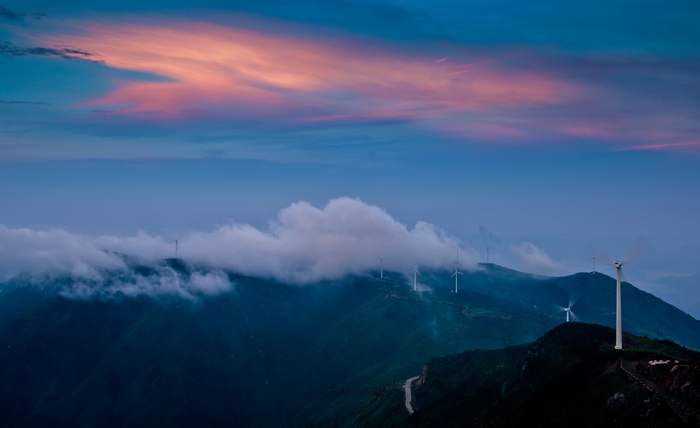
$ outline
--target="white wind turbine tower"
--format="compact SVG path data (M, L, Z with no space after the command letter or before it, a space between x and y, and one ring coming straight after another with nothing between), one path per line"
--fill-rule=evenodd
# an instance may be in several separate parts
M455 288L454 293L457 293L458 291L458 275L460 275L461 274L455 266L455 270L453 274L451 275L455 277Z
M177 260L178 254L178 239L173 240L175 241L175 257Z
M413 291L417 291L417 277L416 275L421 273L417 270L417 265L412 272L414 274L414 278Z
M377 257L380 259L380 279L383 279L383 260L387 258L385 257L383 258L380 256Z
M647 242L640 237L636 238L625 257L619 262L613 260L605 254L601 253L598 255L602 262L608 264L613 265L616 269L616 340L615 349L621 350L623 349L622 340L622 333L621 300L621 278L623 277L622 268L623 265L643 257L651 253L651 248Z

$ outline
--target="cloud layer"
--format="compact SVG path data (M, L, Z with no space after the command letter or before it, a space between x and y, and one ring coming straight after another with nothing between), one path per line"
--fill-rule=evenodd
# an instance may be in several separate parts
M523 242L519 245L511 245L510 250L515 255L518 260L520 270L532 273L544 275L556 275L564 273L564 267L559 263L550 258L544 251L533 244L528 242Z
M190 143L206 141L212 150L226 148L226 158L241 152L270 160L277 150L257 151L263 145L289 150L301 158L332 156L329 141L352 141L359 154L369 150L354 143L381 144L387 141L411 150L421 149L435 141L475 144L569 145L613 150L699 151L698 112L700 63L696 56L651 55L642 51L562 52L554 45L446 43L440 38L413 43L354 35L320 27L301 29L293 23L226 12L215 18L199 10L185 16L154 14L93 15L90 19L47 19L35 26L10 26L14 42L0 41L0 56L12 59L18 68L35 66L30 57L50 59L57 71L69 67L74 73L58 72L62 80L50 91L37 91L36 100L52 104L46 111L14 113L17 118L38 126L18 126L16 118L7 124L23 131L10 135L3 157L120 157L200 156L201 147L191 148ZM110 138L122 150L108 152L104 144L96 150L94 135ZM31 100L19 92L14 98ZM64 58L81 59L67 64ZM24 92L37 90L33 83ZM6 86L17 87L15 79ZM169 144L156 144L161 138Z
M92 104L119 108L126 113L152 113L168 117L190 116L203 109L254 107L280 111L302 106L310 110L333 108L332 115L305 115L304 120L334 120L361 117L369 118L404 117L421 120L444 116L442 111L483 111L495 108L511 108L531 104L556 104L577 92L573 86L542 71L506 69L493 58L483 59L472 55L472 61L444 60L423 55L407 55L347 40L315 40L258 32L202 22L173 21L144 24L113 24L95 23L77 26L83 34L52 36L42 41L50 45L79 46L91 52L99 52L99 59L111 67L150 73L169 79L163 82L120 82L118 89Z
M143 120L147 123L201 122L260 121L287 128L330 127L346 124L382 122L415 123L426 129L439 131L445 136L467 137L492 141L504 138L531 138L532 134L502 115L529 109L540 109L570 103L582 90L581 86L558 76L522 52L500 51L496 56L463 47L449 58L433 53L401 50L369 40L318 35L313 37L282 31L256 30L201 21L125 17L125 21L105 20L94 22L57 22L55 30L48 35L29 36L31 43L56 47L52 50L63 53L66 46L80 46L74 57L100 62L111 68L148 74L158 78L148 80L118 79L108 83L109 88L103 96L81 104L82 108L108 110L104 120Z
M381 209L352 198L333 199L323 209L299 201L280 211L277 220L270 223L268 230L259 230L249 225L239 224L224 225L211 232L197 232L179 239L178 256L191 265L217 270L235 271L247 275L274 278L281 281L302 284L327 279L336 279L348 274L361 274L379 267L379 257L385 257L384 268L406 273L416 265L433 268L453 267L458 249L460 266L467 267L474 265L480 256L472 249L461 246L459 241L429 223L419 222L410 230ZM0 230L0 269L6 276L28 271L35 273L62 273L89 280L99 279L104 271L126 270L125 260L114 252L153 262L175 256L175 242L141 232L131 237L102 236L92 237L56 230L44 232L25 229L12 229L2 226ZM201 277L194 288L201 291L224 289L218 277ZM148 285L134 283L135 292ZM162 283L154 288L167 289Z

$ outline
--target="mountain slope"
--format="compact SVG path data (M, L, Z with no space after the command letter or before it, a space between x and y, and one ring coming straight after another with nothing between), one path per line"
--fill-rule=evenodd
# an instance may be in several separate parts
M388 388L358 414L348 418L318 423L316 427L344 427L348 426L377 427L401 426L412 427L505 427L526 425L543 427L566 426L587 427L610 426L650 427L657 426L700 426L700 413L694 415L665 398L685 401L696 408L700 406L700 371L698 367L700 355L667 341L662 342L630 336L625 337L632 347L627 351L613 350L614 331L603 326L569 323L557 327L532 344L491 351L468 351L464 353L430 360L426 365L418 387L414 389L414 414L410 415L404 406L403 393L399 388ZM652 360L668 359L671 363L655 366L639 362L649 374L648 378L662 385L671 385L657 393L652 392L621 368L622 361ZM674 381L685 385L686 394L673 389ZM672 360L682 360L677 365Z
M700 317L700 294L700 273L696 273L692 275L681 277L664 277L653 282L649 289L662 298L672 304L682 309L697 318Z
M97 292L85 298L65 298L67 291L124 284L131 286L149 281L163 285L165 269L180 282L207 271L170 259L155 267L133 265L131 272L101 273L105 280L98 284L80 284L70 277L41 279L21 277L0 286L0 422L10 426L73 426L77 424L109 426L300 426L323 417L332 418L357 411L388 385L420 372L427 359L475 349L495 349L530 342L565 319L554 305L565 305L572 293L581 295L573 310L583 321L614 322L614 280L601 274L581 274L560 278L541 278L492 265L460 276L460 293L452 293L453 279L445 271L423 272L420 292L415 294L403 275L390 272L383 281L371 276L353 277L301 287L227 273L232 289L215 295L137 297ZM623 314L626 331L660 331L690 347L700 348L696 334L700 323L664 302L625 284Z

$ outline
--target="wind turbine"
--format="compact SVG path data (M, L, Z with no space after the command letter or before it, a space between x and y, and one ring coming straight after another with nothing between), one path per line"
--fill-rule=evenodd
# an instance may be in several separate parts
M458 275L459 275L462 273L458 271L456 267L455 266L455 270L453 274L451 275L455 277L455 289L454 293L457 293L458 291Z
M178 239L173 240L175 241L175 257L177 260L178 254Z
M622 342L621 310L621 280L622 272L621 268L624 262L613 262L616 269L616 279L617 277L616 286L616 342L615 349L622 350L623 347Z
M622 266L647 255L651 252L651 247L638 236L633 243L625 257L620 262L612 260L612 259L603 253L598 254L604 263L612 265L616 268L616 340L615 349L621 350L623 349L622 340L622 334L621 299L621 278L623 277Z
M413 291L417 291L417 279L416 275L421 273L417 270L417 265L412 272L414 275L414 280Z
M485 225L479 223L479 232L484 245L486 246L486 263L490 265L490 246L492 242L496 244L500 243L500 239L495 239L493 233L488 230Z
M576 303L576 301L572 300L570 295L569 300L568 307L559 307L560 311L562 312L566 312L566 322L568 323L572 319L576 319L577 317L573 312L571 309Z
M378 257L380 260L380 279L383 279L383 260L386 259L379 256Z

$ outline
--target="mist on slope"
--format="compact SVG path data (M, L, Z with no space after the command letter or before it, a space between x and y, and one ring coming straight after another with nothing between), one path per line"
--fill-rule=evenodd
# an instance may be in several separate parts
M555 261L541 249L529 242L523 242L519 245L511 245L510 250L516 257L518 261L517 266L519 270L544 275L560 275L566 272L565 267L560 263Z
M270 278L285 282L303 284L340 278L349 274L362 274L379 268L379 257L384 257L383 268L406 273L416 266L431 268L474 267L479 258L478 253L434 225L419 220L412 229L398 222L383 210L356 199L344 197L328 201L321 209L302 201L282 209L265 231L249 225L233 223L219 226L213 231L191 233L178 239L178 257L190 265L204 267L213 271L185 278L158 262L175 256L174 238L152 235L142 232L127 237L109 236L94 237L76 234L60 229L41 231L8 228L0 224L0 273L6 278L25 272L35 275L66 275L82 280L83 288L74 288L73 295L90 295L90 287L105 284L105 272L128 271L124 255L159 267L159 280L143 281L137 278L127 281L127 294L178 294L187 296L197 292L209 294L227 290L222 271L231 271L246 275Z

